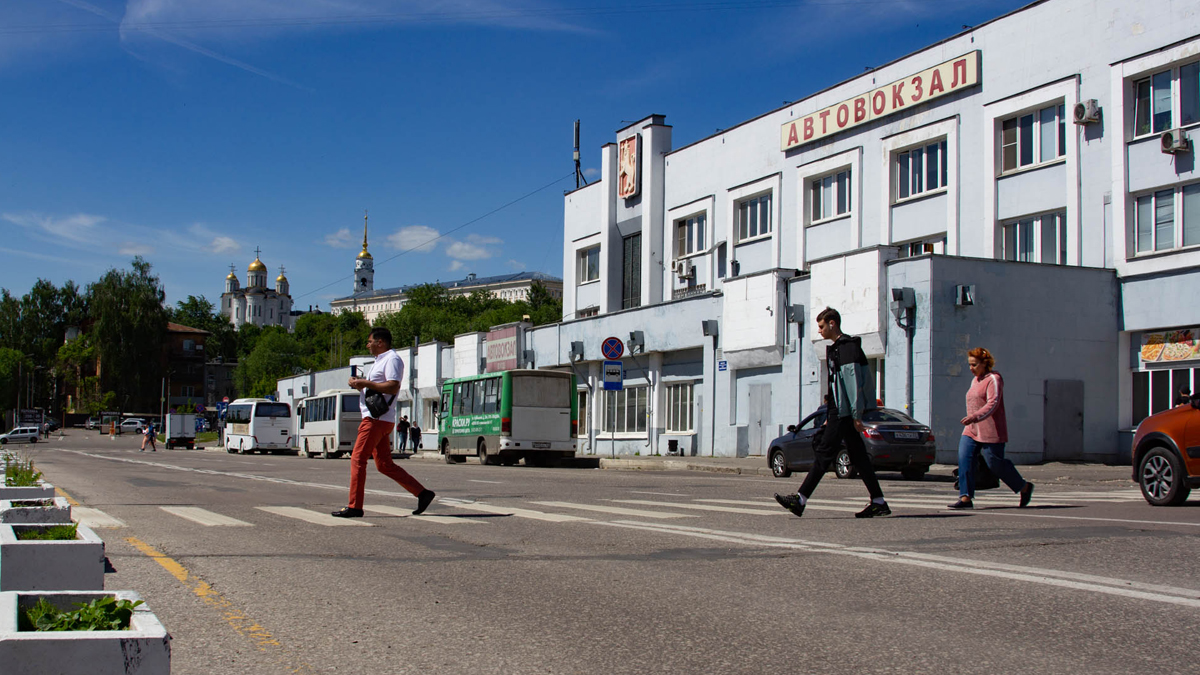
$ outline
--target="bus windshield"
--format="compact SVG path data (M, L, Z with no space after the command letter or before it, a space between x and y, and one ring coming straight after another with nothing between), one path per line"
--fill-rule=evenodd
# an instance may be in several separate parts
M290 411L289 406L285 403L258 403L255 412L256 417L266 417L285 418L290 417Z
M512 405L526 407L557 408L570 407L571 396L570 387L570 378L558 377L526 376L512 376Z

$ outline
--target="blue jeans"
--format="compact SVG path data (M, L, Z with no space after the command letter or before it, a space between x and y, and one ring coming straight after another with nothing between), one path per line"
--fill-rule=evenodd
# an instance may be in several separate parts
M1004 457L1004 443L981 443L964 434L960 439L958 454L959 466L959 485L960 495L973 499L975 490L974 457L976 451L981 452L985 463L992 472L1015 493L1019 493L1024 487L1026 482L1010 460Z

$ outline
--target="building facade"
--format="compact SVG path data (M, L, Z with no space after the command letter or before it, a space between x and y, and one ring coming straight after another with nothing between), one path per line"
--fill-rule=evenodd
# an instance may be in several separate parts
M241 287L232 265L226 278L224 290L220 300L220 311L236 329L246 322L260 326L278 325L290 330L294 328L295 315L292 310L293 301L290 295L289 283L281 266L273 288L267 286L268 272L256 249L256 259L247 267L247 282L245 288Z
M436 282L452 295L467 294L479 291L486 292L495 297L513 302L528 299L530 289L535 281L542 284L553 297L562 298L563 283L561 279L538 272L521 272L515 274L479 277L471 273L461 280ZM352 295L335 299L330 303L332 313L336 314L347 311L361 311L368 322L373 322L381 315L399 311L407 301L409 292L421 284L357 292Z

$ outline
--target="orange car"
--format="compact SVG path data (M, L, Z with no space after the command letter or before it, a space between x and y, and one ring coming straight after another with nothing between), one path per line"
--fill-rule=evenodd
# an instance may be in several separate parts
M1138 483L1146 500L1154 506L1183 504L1193 487L1200 487L1200 396L1191 397L1190 404L1180 405L1148 417L1139 424L1133 440L1132 464L1133 470L1132 479Z

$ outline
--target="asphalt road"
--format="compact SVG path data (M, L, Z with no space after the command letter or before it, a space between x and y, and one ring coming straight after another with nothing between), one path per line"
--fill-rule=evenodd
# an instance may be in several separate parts
M399 462L440 496L424 517L405 516L416 500L370 467L366 506L383 509L351 522L327 516L346 503L349 461L199 451L137 452L137 441L73 431L65 438L24 448L51 481L84 508L75 510L104 538L112 567L105 586L138 591L173 635L174 674L367 673L1104 673L1195 673L1192 633L1200 614L1200 501L1178 508L1152 508L1142 500L1124 467L1049 465L1022 469L1037 485L1031 508L1017 509L1017 497L1003 488L981 493L974 512L946 511L955 494L945 471L914 483L883 473L893 517L858 521L852 515L867 502L862 482L827 476L801 520L774 505L773 492L794 490L801 480L705 473L490 467L407 460Z

